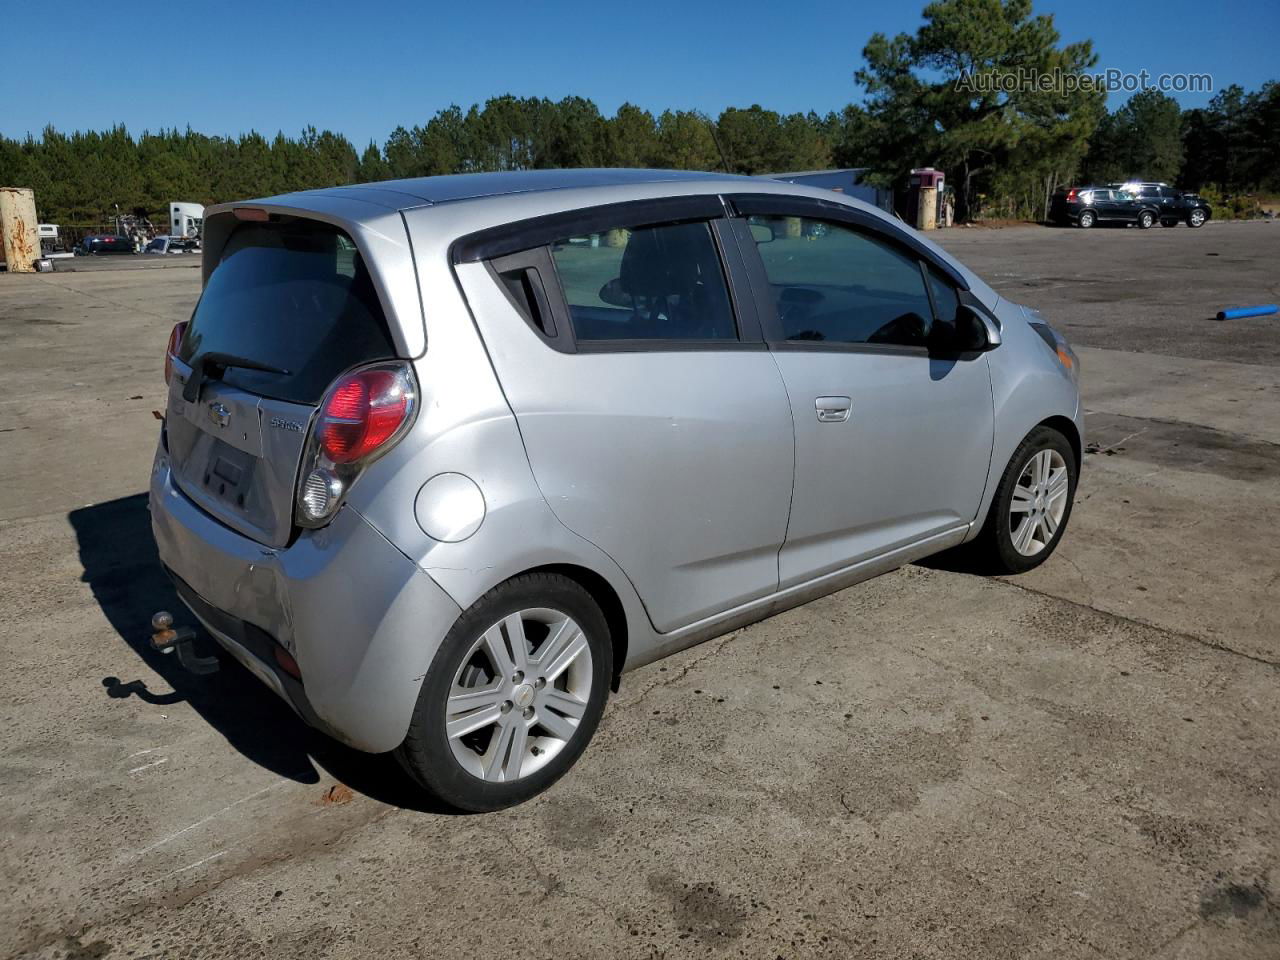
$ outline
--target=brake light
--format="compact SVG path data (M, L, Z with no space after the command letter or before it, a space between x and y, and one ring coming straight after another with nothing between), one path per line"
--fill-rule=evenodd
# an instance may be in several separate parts
M1066 198L1067 202L1076 202L1078 195L1078 191L1074 188L1070 189Z
M173 374L173 362L176 357L188 325L187 321L176 323L171 332L166 350L164 364L164 379L166 386L170 384Z
M365 458L393 436L405 420L409 412L410 395L398 373L385 369L371 369L347 375L332 388L321 413L319 436L321 450L333 463L351 463Z
M409 364L393 360L345 373L330 387L314 420L297 492L295 520L300 526L315 528L326 524L334 516L349 490L369 463L388 450L405 434L416 412L417 398L416 380Z

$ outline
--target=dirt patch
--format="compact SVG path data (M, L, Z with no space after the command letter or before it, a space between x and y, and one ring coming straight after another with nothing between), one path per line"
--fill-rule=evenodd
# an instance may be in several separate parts
M648 885L650 890L666 898L669 902L680 934L686 934L703 943L712 944L724 944L741 938L748 913L736 896L722 892L715 883L682 883L669 876L655 875L649 878Z
M1087 451L1111 455L1121 453L1133 459L1161 466L1211 474L1235 480L1273 483L1280 470L1280 445L1252 439L1202 425L1131 417L1113 414L1092 414L1087 417L1086 430L1093 439Z
M1200 917L1206 920L1232 918L1257 920L1272 914L1270 892L1264 881L1260 879L1247 883L1230 882L1222 878L1202 896L1199 911Z
M344 784L334 784L327 788L317 802L319 806L335 806L349 803L354 797L353 791Z

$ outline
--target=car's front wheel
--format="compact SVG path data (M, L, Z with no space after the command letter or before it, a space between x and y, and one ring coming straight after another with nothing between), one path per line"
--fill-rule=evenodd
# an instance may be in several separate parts
M999 483L982 532L972 545L980 565L996 573L1021 573L1038 566L1050 556L1060 541L1070 516L1078 475L1078 466L1073 449L1064 434L1046 426L1039 426L1025 438L1014 453Z
M1188 215L1188 226L1194 228L1202 227L1207 218L1205 212L1200 209L1193 209Z
M1141 229L1149 229L1155 225L1155 215L1148 211L1144 211L1139 215L1138 224Z
M447 635L424 680L408 733L396 755L407 772L436 798L457 809L483 813L519 803L547 789L571 767L590 741L603 712L612 675L612 645L606 620L593 598L574 581L552 573L529 573L500 584L465 611Z

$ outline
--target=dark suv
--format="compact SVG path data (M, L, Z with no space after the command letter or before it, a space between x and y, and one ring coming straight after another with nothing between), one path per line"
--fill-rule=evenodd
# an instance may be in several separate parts
M1133 181L1122 184L1115 183L1107 185L1113 189L1119 189L1136 195L1141 203L1157 205L1160 222L1167 227L1172 227L1183 221L1191 228L1201 227L1211 216L1211 207L1196 194L1180 191L1163 182L1142 182Z
M134 241L130 237L111 235L88 235L75 248L76 255L95 255L119 253L124 254L132 254L136 252Z
M1152 201L1143 200L1129 190L1112 186L1059 187L1051 200L1050 221L1062 225L1075 224L1083 228L1089 228L1101 223L1137 224L1142 229L1151 228L1160 218L1160 207Z

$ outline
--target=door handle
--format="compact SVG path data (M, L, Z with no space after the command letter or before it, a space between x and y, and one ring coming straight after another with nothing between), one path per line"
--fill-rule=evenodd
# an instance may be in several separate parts
M815 404L817 418L819 422L847 422L850 413L851 401L849 397L835 396L816 397Z

